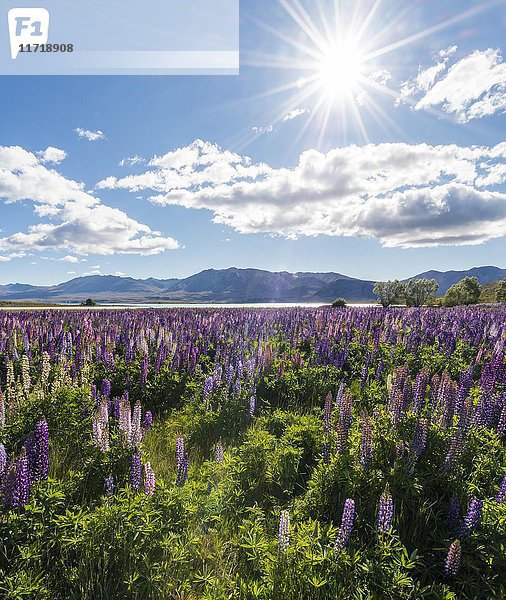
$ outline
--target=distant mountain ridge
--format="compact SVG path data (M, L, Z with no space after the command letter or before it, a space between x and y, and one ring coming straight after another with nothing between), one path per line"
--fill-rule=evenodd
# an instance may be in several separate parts
M331 302L337 297L342 297L351 302L366 302L376 299L373 291L374 281L355 278L335 272L274 272L251 268L241 269L233 267L226 269L208 269L186 278L159 279L155 278L139 279L109 275L93 275L80 277L52 286L36 286L19 283L0 285L0 300L5 301L79 302L89 297L100 302L206 302L229 303L280 302ZM491 265L462 271L429 271L413 276L436 279L439 284L438 294L443 295L450 286L466 276L476 276L481 285L506 278L506 270Z

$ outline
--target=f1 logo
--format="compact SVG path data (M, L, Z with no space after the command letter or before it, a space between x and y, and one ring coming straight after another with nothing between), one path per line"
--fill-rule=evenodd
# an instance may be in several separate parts
M47 9L43 8L15 8L8 11L9 34L10 38L11 58L15 60L20 50L20 45L31 44L47 44L49 25L49 13Z

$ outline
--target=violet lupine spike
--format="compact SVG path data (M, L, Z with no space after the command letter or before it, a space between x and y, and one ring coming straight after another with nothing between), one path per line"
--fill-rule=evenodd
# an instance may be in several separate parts
M324 404L323 417L324 433L329 434L331 430L332 413L333 405L333 398L331 392L329 392L326 397Z
M188 457L185 455L181 461L177 466L177 473L176 480L175 484L180 487L184 486L188 477L189 461Z
M456 531L458 525L460 514L460 502L458 497L454 494L450 499L447 517L447 525L450 531Z
M25 449L23 446L20 456L9 468L5 477L4 494L4 502L8 508L21 508L28 503L30 484L28 460Z
M4 446L1 442L0 445L0 488L1 486L1 481L7 466L7 454Z
M477 498L473 498L470 503L469 507L468 512L464 520L463 529L463 533L468 534L472 532L480 524L483 506L484 503L483 500Z
M290 518L289 511L283 509L280 514L279 531L278 539L279 545L279 552L284 553L288 550L290 539Z
M33 460L34 464L34 468L32 469L35 479L40 480L47 478L49 470L49 431L47 421L43 415L36 424L34 438L34 455Z
M424 418L419 419L415 433L413 444L413 456L415 461L419 459L426 447L428 430L428 420Z
M378 513L377 524L377 529L380 534L386 533L390 530L393 514L393 499L388 487L387 485L380 497Z
M110 475L104 478L104 487L105 493L107 496L111 496L114 494L114 490L115 488L113 475Z
M346 546L349 540L352 531L355 514L355 503L353 499L347 498L344 503L341 525L335 542L334 549L337 551L343 550Z
M151 462L146 462L144 466L144 493L149 496L153 496L155 489L155 475L150 463Z
M132 455L131 460L130 479L131 487L135 490L139 490L141 483L141 457L139 451L135 451Z
M326 465L330 463L330 442L327 440L325 440L322 445L322 455L323 461Z
M256 408L256 398L253 394L250 398L249 405L249 415L250 419L253 418Z
M347 392L344 392L340 403L340 417L336 428L337 432L337 450L338 454L342 454L346 447L348 435L352 420L352 405L353 399L351 393Z
M216 462L220 464L223 462L224 458L224 452L223 447L221 442L216 443L215 452L215 456Z
M109 380L105 378L102 382L101 391L102 395L109 397L111 392L111 384Z
M132 443L134 447L138 447L142 441L143 435L143 431L141 425L142 413L142 409L141 405L139 401L137 401L134 407L132 415Z
M142 423L142 428L146 431L150 430L152 425L153 420L153 416L151 411L147 410L145 414L144 419Z
M506 474L505 474L502 481L496 500L497 503L502 503L506 502ZM0 469L0 473L1 475L1 471Z
M462 552L461 544L460 540L457 539L450 545L445 563L445 572L446 576L450 577L454 577L457 575L460 568Z

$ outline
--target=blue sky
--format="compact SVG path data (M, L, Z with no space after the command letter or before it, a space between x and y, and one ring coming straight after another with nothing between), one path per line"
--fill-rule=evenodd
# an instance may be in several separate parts
M387 0L336 3L341 10L336 18L333 1L243 0L240 5L241 72L239 76L91 77L3 77L0 82L0 283L52 284L86 273L119 273L135 277L183 277L206 268L251 267L279 270L336 271L354 276L375 279L410 276L427 269L462 269L491 263L506 268L506 145L504 140L506 101L506 64L502 57L506 15L504 2Z

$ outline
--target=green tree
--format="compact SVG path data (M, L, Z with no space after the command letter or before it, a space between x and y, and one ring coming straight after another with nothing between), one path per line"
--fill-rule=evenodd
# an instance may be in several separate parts
M401 302L404 296L405 290L405 286L397 280L393 281L377 282L376 283L372 291L378 296L378 301L385 307Z
M338 298L337 298L333 301L332 306L334 308L342 308L346 306L346 302L345 298L340 297Z
M506 302L506 279L502 280L498 284L496 291L495 298L496 302Z
M407 306L417 307L422 306L430 300L434 299L439 286L435 279L412 279L405 285L405 297Z
M96 302L93 299L89 298L82 302L81 301L81 306L85 306L90 307L96 306Z
M481 292L481 287L476 277L466 277L449 288L444 297L443 302L445 306L470 305L478 302Z

